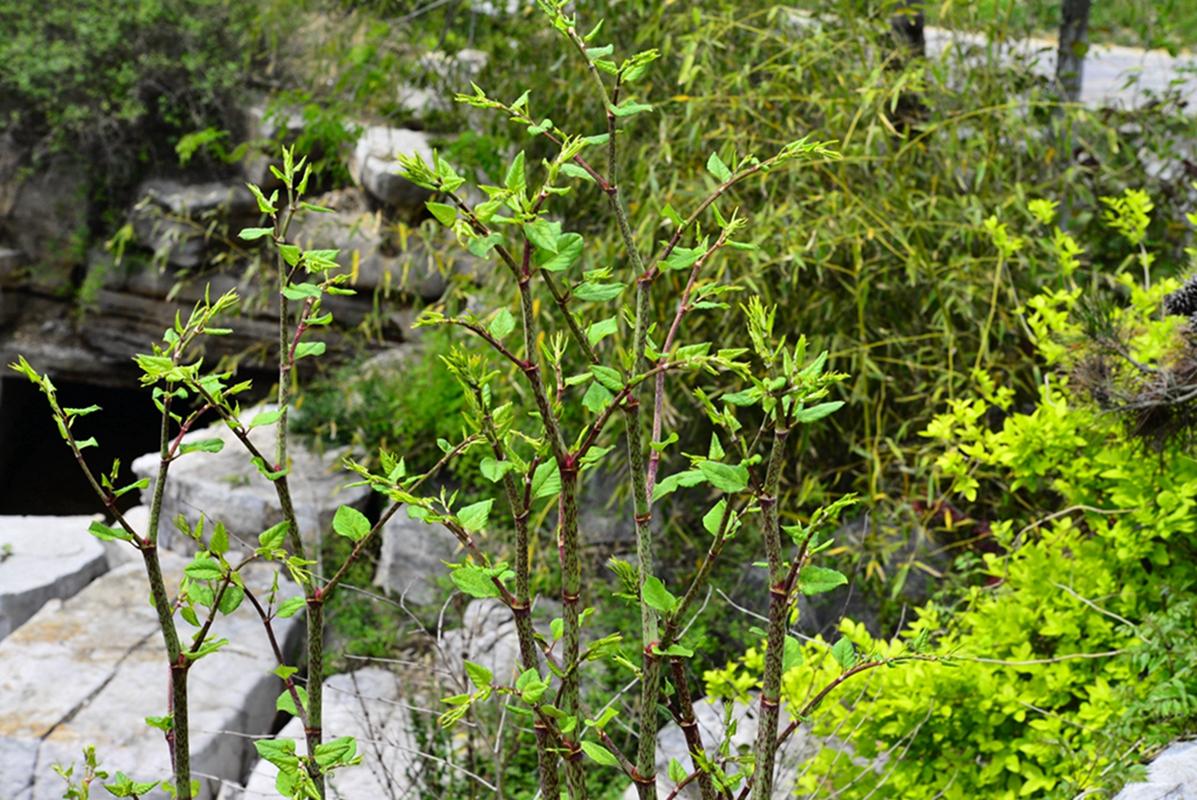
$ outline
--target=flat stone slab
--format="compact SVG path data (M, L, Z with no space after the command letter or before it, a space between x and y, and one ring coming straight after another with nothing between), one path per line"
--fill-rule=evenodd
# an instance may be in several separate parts
M164 649L141 564L127 564L99 578L69 600L52 601L0 644L0 797L10 800L58 800L65 785L51 767L81 761L82 748L93 744L105 770L121 770L138 780L164 779L170 776L170 752L161 731L148 726L143 719L167 714L168 678ZM210 635L232 643L194 665L189 679L192 762L194 772L234 781L242 775L253 752L249 736L267 733L275 716L275 702L283 684L272 672L276 665L258 617L247 602L231 616L217 618ZM276 634L291 653L301 633L300 616L275 621ZM261 593L269 586L274 571L262 564L245 571L246 582ZM186 560L164 551L163 564L169 586L177 584ZM217 789L215 780L205 779L199 800L211 798ZM185 637L190 627L179 624ZM165 797L160 791L146 798ZM298 590L284 581L290 593Z
M36 613L47 601L70 597L108 569L108 563L103 545L86 531L93 517L83 516L0 516L0 641Z
M208 520L224 522L231 535L255 545L259 533L283 520L274 485L251 464L249 453L224 423L220 422L186 435L184 442L218 438L224 445L218 453L192 452L172 464L166 483L159 533L162 546L184 552L194 551L196 545L177 531L172 522L180 513L194 526L202 513ZM289 483L296 516L306 543L310 546L328 529L339 504L358 505L364 503L370 491L367 487L343 488L353 477L339 468L340 449L317 453L304 447L295 436L289 444L290 466ZM143 498L151 498L159 462L157 452L140 456L131 467L138 476L150 478L152 484L143 491ZM272 460L274 454L276 423L253 428L249 437L259 451ZM242 418L247 424L269 405L244 410Z
M1167 748L1148 766L1148 781L1127 784L1114 800L1197 800L1197 741L1183 741L1174 743Z
M327 781L327 800L394 800L421 796L414 777L418 757L400 676L385 670L371 667L330 677L324 684L324 727L327 739L348 735L356 738L362 762L355 766L333 771ZM278 769L267 761L259 761L252 771L241 793L229 788L223 797L253 800L279 797L274 787ZM306 753L301 722L295 717L283 728L277 737L296 739L298 754Z

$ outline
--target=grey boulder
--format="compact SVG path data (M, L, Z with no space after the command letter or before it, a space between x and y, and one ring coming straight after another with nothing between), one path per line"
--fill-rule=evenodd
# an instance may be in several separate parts
M410 517L401 509L386 523L381 532L381 551L374 579L375 585L403 598L408 604L425 605L439 602L445 593L437 587L436 578L448 575L443 562L452 560L458 551L459 544L455 536L440 525L432 525Z
M219 453L192 452L172 464L167 478L159 533L162 546L183 551L195 550L195 544L176 530L172 522L179 514L194 526L202 515L225 524L231 535L255 544L259 533L283 520L275 487L255 466L243 444L227 426L220 422L188 434L183 441L217 440L222 443ZM364 487L345 488L350 478L338 469L340 450L315 453L292 436L289 445L290 469L288 479L293 505L305 544L311 548L329 528L337 508L343 504L357 506L364 503L370 491ZM277 422L252 428L248 438L268 460L274 457ZM140 477L150 478L152 484L143 491L143 497L151 497L159 463L158 453L149 453L133 461L132 470ZM270 405L243 410L242 418L247 424L259 413L272 409Z
M1114 800L1197 800L1197 741L1174 742L1167 748L1148 766L1148 781L1127 784Z
M53 517L49 516L0 516L0 641L31 617L49 601L70 597L108 569L108 560L101 542L88 533L88 527L94 518L86 516Z
M383 205L409 210L418 210L431 195L428 191L417 186L399 174L399 155L417 154L431 162L432 150L428 135L419 131L381 126L366 126L349 159L349 171L352 178L368 195Z

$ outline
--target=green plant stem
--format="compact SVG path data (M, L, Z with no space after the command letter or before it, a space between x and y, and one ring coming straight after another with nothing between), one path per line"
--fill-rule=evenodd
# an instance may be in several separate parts
M561 469L561 518L562 590L564 635L563 663L565 674L562 679L562 704L566 713L580 715L579 667L580 663L580 616L582 572L581 565L577 499L578 485L578 472L575 465ZM587 794L581 750L576 743L572 743L565 757L566 779L571 798L583 800Z
M323 634L323 611L324 597L313 579L303 582L306 605L308 704L305 737L308 758L307 769L319 798L325 796L325 781L323 772L313 756L322 739L322 701L324 661ZM276 266L278 282L278 371L277 404L280 415L276 427L275 471L288 470L288 409L290 380L295 361L288 330L288 302L283 292L289 282L290 274L281 250L276 246ZM295 556L306 560L306 553L289 489L289 484L285 475L274 482L284 519L288 524L289 541ZM287 188L287 212L281 220L276 219L275 244L284 242L297 209L295 193L289 182Z
M677 708L677 723L683 732L691 758L691 764L697 775L697 779L701 800L716 800L717 796L715 788L710 776L701 766L699 756L705 756L701 735L694 713L693 701L688 682L684 660L679 657L672 657L671 664L675 689L675 701Z
M272 624L272 617L261 604L252 590L247 585L244 589L245 596L250 602L259 616L276 660L280 666L287 666L285 656L279 643ZM308 723L307 711L298 692L298 687L291 675L283 679L284 685L291 697L299 717L306 729Z
M633 373L644 371L653 274L646 271L618 183L617 119L611 109L620 89L618 77L613 94L609 95L593 61L587 56L585 42L572 30L567 34L586 62L590 74L604 103L608 130L607 177L604 189L619 229L636 281L635 320L633 338ZM641 599L642 675L637 757L633 776L640 800L654 800L657 796L655 771L657 708L662 666L660 657L654 653L658 633L656 612ZM624 401L626 447L630 473L637 547L638 585L642 593L647 580L653 573L654 558L651 525L652 510L649 501L640 410L640 392L638 384Z
M753 750L755 764L751 796L752 800L769 800L772 796L773 776L775 761L785 634L790 601L790 593L782 551L778 513L776 506L784 448L789 431L778 418L774 427L773 440L762 493L759 499L762 515L762 526L770 578L770 598L764 671L760 700L760 711L757 735ZM779 402L778 415L782 413Z
M187 683L189 663L183 654L173 616L173 607L167 591L158 553L158 533L166 481L171 461L170 424L170 394L163 393L160 429L160 460L153 491L147 531L140 548L154 606L166 649L170 672L171 686L170 704L171 728L168 734L170 744L174 779L179 800L191 800L191 783L189 741L189 716Z
M580 647L580 613L581 569L580 538L578 530L577 499L578 470L576 457L568 451L556 416L544 385L536 352L536 327L529 276L526 265L519 271L517 283L519 291L524 344L524 362L521 368L532 390L552 452L562 479L561 547L563 576L562 587L565 674L562 680L563 711L578 715L579 693L579 678L576 668ZM567 786L572 800L585 800L587 793L580 749L574 743L565 755L565 770ZM531 243L525 241L523 264L530 264ZM527 541L517 560L527 558ZM546 749L547 760L555 762L555 757ZM542 761L542 776L550 770ZM521 604L527 601L527 597L517 600ZM554 762L550 771L556 772ZM542 734L538 731L538 744Z
M540 664L531 617L530 580L530 539L528 525L530 510L512 473L508 471L501 480L513 518L516 531L515 573L516 577L515 605L512 610L516 625L522 668L539 670ZM558 798L560 794L557 757L549 748L550 736L547 723L538 717L534 722L534 727L541 794L547 798ZM506 455L492 416L480 389L475 387L474 394L480 410L481 426L496 459L502 463Z

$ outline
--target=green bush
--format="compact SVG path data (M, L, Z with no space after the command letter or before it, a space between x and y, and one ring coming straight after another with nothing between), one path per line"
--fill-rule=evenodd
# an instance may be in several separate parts
M170 153L176 136L229 120L230 100L245 81L251 48L244 33L253 5L220 0L142 0L128 3L10 0L0 7L0 94L0 118L21 140L35 144L42 153L72 151L102 169L134 170L134 165Z
M1137 112L1058 108L1051 87L1026 61L1001 62L982 53L933 62L909 61L893 45L887 17L893 3L813 2L810 17L798 17L781 5L705 0L682 12L659 3L594 3L593 12L621 18L616 47L660 46L662 68L645 79L643 93L655 111L629 120L629 144L621 161L638 235L665 239L676 223L670 216L698 200L715 184L688 186L685 175L701 175L709 153L768 152L800 132L839 143L842 160L821 162L768 181L750 181L728 192L729 201L753 208L755 244L744 287L781 308L785 329L813 331L853 378L849 408L830 425L803 438L809 468L800 485L785 477L802 500L852 488L878 499L899 499L910 491L929 409L968 391L974 365L1000 371L1025 398L1033 398L1036 374L1025 353L1016 307L1057 276L1020 256L998 267L984 220L994 212L1005 222L1026 220L1025 198L1069 194L1068 229L1089 245L1083 275L1100 275L1120 267L1113 236L1100 224L1100 196L1116 194L1128 185L1144 187L1173 219L1183 192L1182 178L1154 170L1147 152L1168 160L1193 135L1193 121L1179 113L1174 97ZM593 117L595 101L579 93L540 30L520 15L476 19L476 44L493 55L478 81L488 93L510 103L529 85L532 114L551 113L559 124ZM511 141L520 131L508 121L472 115L468 109L442 123L446 130L466 130L459 152L487 145L475 164L501 182L492 142ZM564 199L563 218L614 259L619 245L596 226L602 200L583 193ZM395 47L436 36L444 19L418 17L373 35ZM693 318L716 341L734 329L732 315L708 311ZM1160 225L1150 232L1154 247L1178 254L1188 234ZM702 419L698 407L688 398L670 398L681 418ZM678 193L670 209L650 199L662 192ZM543 142L529 147L530 159L549 153ZM694 447L707 433L695 425Z
M1193 589L1197 584L1192 534L1197 530L1197 466L1186 438L1128 435L1158 374L1183 377L1192 331L1183 317L1160 315L1161 300L1179 284L1171 278L1144 289L1127 274L1114 280L1125 302L1100 314L1064 268L1061 287L1030 299L1026 318L1044 360L1056 370L1044 377L1034 406L1020 411L1006 382L978 372L973 396L956 399L924 432L941 449L936 472L967 510L1004 504L1006 517L974 530L988 545L971 587L923 608L894 641L877 640L860 624L845 621L839 632L862 653L892 656L927 640L944 663L926 661L875 673L862 691L840 692L833 712L815 722L816 733L839 735L866 759L887 753L889 762L863 767L833 747L823 750L806 774L801 787L814 795L861 799L876 791L903 798L1034 797L1110 796L1136 757L1193 730L1192 701L1197 685L1185 655L1192 652ZM801 698L842 669L827 657L828 645L819 639L805 647L805 663L786 674L790 698ZM1110 224L1133 242L1146 228L1141 195L1131 193L1108 203ZM735 694L743 678L756 672L759 654L751 651L740 663L707 673L708 689L716 694ZM1101 386L1093 382L1093 359L1112 355L1101 371ZM1056 229L1046 251L1069 252ZM1051 206L1036 202L1033 213L1050 223ZM1126 416L1110 402L1134 395ZM1022 243L1005 234L1006 248ZM983 504L986 493L1005 498Z

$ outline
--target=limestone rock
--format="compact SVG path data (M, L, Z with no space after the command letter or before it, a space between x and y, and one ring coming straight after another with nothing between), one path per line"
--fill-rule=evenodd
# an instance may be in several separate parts
M89 204L85 172L79 165L64 157L60 157L24 176L19 168L8 182L0 175L0 194L8 197L0 197L0 230L13 245L28 256L25 272L28 284L47 293L57 292L70 285L70 275L74 267L83 262L85 254L77 246L89 236ZM5 171L4 165L0 165L0 173Z
M417 747L405 703L407 699L399 676L379 668L365 668L354 672L332 676L324 684L324 728L328 737L351 736L357 738L357 750L363 761L358 765L333 771L327 779L327 796L329 800L398 800L419 795L416 773L418 765L413 752ZM242 796L247 800L278 797L275 789L276 767L265 761L259 761L250 774ZM291 719L277 737L296 739L298 754L307 752L300 719Z
M144 182L137 192L141 200L130 215L135 235L139 243L164 257L167 262L182 268L193 268L204 264L207 246L205 230L211 220L218 217L226 221L233 232L254 219L257 213L257 205L249 191L240 183L211 182L200 184L185 184L177 181L156 179Z
M420 208L430 194L425 190L412 184L399 174L398 154L418 154L431 161L432 151L428 135L419 131L381 126L366 126L349 159L349 172L354 181L365 190L367 194L383 205L411 210Z
M282 138L285 143L293 141L303 132L306 123L302 111L297 108L272 108L267 102L254 102L242 109L241 115L246 139L252 141L262 141Z
M463 661L467 660L487 667L494 674L496 682L507 682L520 673L518 635L510 609L496 599L472 600L463 613L462 628L445 632L441 639L440 648L447 669L454 674L464 674Z
M331 213L299 215L292 226L291 240L305 248L328 248L340 250L339 261L351 277L348 285L361 292L400 291L427 302L440 300L452 275L475 276L481 262L466 251L446 232L433 234L429 240L422 235L405 236L400 246L391 243L380 214L367 209L357 193L341 190L315 198L314 203L333 209Z
M405 84L398 87L397 98L399 106L409 112L417 119L423 120L435 113L443 113L451 110L455 104L452 100L453 92L466 90L470 83L477 80L489 61L488 53L474 49L464 49L453 54L436 51L429 52L420 57L418 63L424 71L425 78L420 85Z
M87 530L93 518L85 516L56 517L50 516L0 516L0 641L30 618L48 601L72 596L109 568L104 548Z
M1127 784L1114 800L1197 800L1197 741L1174 742L1149 765L1147 782Z
M824 743L811 737L803 725L789 738L778 753L773 798L793 798L798 775L804 763L818 753ZM667 778L667 770L670 759L676 758L688 771L691 765L689 753L683 732L676 723L671 723L659 731L657 741L657 755L658 791L663 797L673 790L673 783ZM725 736L724 714L726 708L724 702L699 699L694 702L695 717L707 754L717 759L719 747ZM756 736L758 705L735 702L730 715L736 723L736 730L730 741L730 750L733 755L750 752ZM677 795L685 800L694 800L700 796L697 786L692 782ZM629 786L623 796L624 800L633 800L638 796L634 786ZM790 721L783 709L779 728L783 729ZM736 769L733 765L729 772L734 773Z
M161 732L146 725L143 718L166 714L168 671L155 613L147 601L146 581L141 566L129 564L106 574L66 601L53 601L0 644L0 797L16 800L49 800L62 797L62 782L51 766L79 761L83 747L94 744L104 767L111 771L122 770L139 780L169 777L169 750ZM276 665L253 608L246 602L234 614L217 618L210 635L232 643L196 663L189 673L192 767L197 773L232 780L242 775L252 751L250 736L269 732L281 683L271 672ZM292 653L301 631L300 617L275 620L275 631L287 653ZM243 573L248 586L262 593L269 587L274 570L255 564ZM185 560L164 551L162 560L168 586L177 586ZM198 800L207 800L214 795L215 783L205 779ZM284 580L285 594L299 591ZM162 799L160 791L146 798Z
M185 442L212 439L223 441L223 448L218 453L194 452L185 456L171 466L163 501L160 543L167 548L194 550L194 543L185 539L170 523L180 513L194 526L202 512L210 520L223 522L232 536L254 543L258 534L282 520L274 485L252 464L245 448L228 427L218 422L207 428L191 432L184 438ZM333 515L340 504L361 505L370 493L367 487L343 488L349 480L338 468L340 449L319 454L304 447L300 441L292 438L289 445L290 464L289 483L296 516L306 543L310 547L330 528ZM143 497L151 497L158 467L158 453L150 453L136 459L131 467L138 476L150 478L152 484L143 491ZM271 458L274 452L276 424L258 426L250 432L250 439L261 453ZM243 410L243 419L247 422L270 406Z
M402 509L382 528L381 552L373 584L404 598L405 602L415 605L425 605L439 602L445 593L436 585L436 578L448 575L443 563L454 558L459 546L457 539L442 526L429 524L409 517Z
M0 247L0 287L7 283L15 282L20 270L26 263L25 255L19 250L7 247Z

